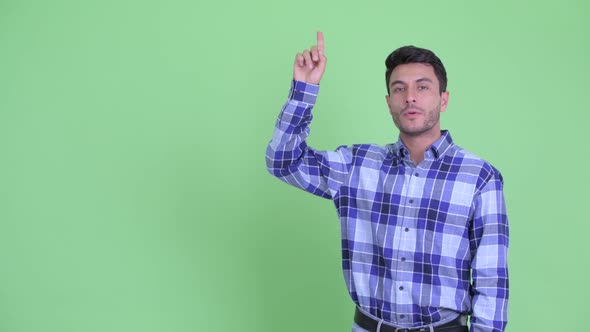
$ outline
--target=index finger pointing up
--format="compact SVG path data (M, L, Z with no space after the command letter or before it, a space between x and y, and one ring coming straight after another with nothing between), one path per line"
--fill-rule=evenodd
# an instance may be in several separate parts
M318 50L320 54L320 55L324 55L324 40L323 33L320 31L318 31L317 34L317 42Z

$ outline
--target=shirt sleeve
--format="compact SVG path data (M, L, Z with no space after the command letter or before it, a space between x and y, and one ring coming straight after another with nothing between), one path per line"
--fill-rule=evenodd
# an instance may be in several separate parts
M315 103L320 86L293 80L288 100L284 106L277 120L272 139L268 145L266 152L266 163L268 171L273 175L287 183L316 195L329 199L333 198L349 172L352 161L351 149L343 146L334 151L319 151L307 146L306 139L310 133L309 125L312 119L312 109Z
M508 276L507 255L509 240L509 230L503 191L503 183L501 174L495 169L490 175L489 179L476 196L474 202L475 211L472 230L470 235L471 247L473 251L472 267L472 299L471 332L503 332L507 324L508 288Z

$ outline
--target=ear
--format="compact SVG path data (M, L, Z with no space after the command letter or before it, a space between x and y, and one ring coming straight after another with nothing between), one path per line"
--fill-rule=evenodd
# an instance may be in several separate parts
M449 91L446 91L441 94L441 112L445 112L447 108L449 96L450 95Z

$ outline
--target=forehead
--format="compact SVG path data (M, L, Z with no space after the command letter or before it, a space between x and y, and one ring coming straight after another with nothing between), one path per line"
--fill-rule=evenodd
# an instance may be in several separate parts
M420 79L426 78L431 80L434 83L438 85L438 80L435 73L434 74L434 69L431 65L423 63L410 63L408 64L402 64L395 67L391 74L390 80L390 84L396 81L400 81L406 83L414 82Z

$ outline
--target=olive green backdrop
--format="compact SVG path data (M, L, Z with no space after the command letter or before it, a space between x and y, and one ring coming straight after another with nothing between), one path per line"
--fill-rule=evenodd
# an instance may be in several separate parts
M264 151L289 88L294 54L315 43L315 31L324 30L328 62L309 143L319 149L332 149L342 144L391 142L398 138L384 101L384 57L395 48L409 43L433 49L443 60L449 74L450 105L442 121L460 145L493 163L503 172L511 227L511 292L509 332L582 330L590 316L588 218L588 77L590 73L590 4L586 1L369 1L365 4L321 1L204 1L172 0L34 1L0 0L0 331L16 332L287 331L349 331L353 311L340 270L339 224L332 203L294 189L271 177L265 170Z

